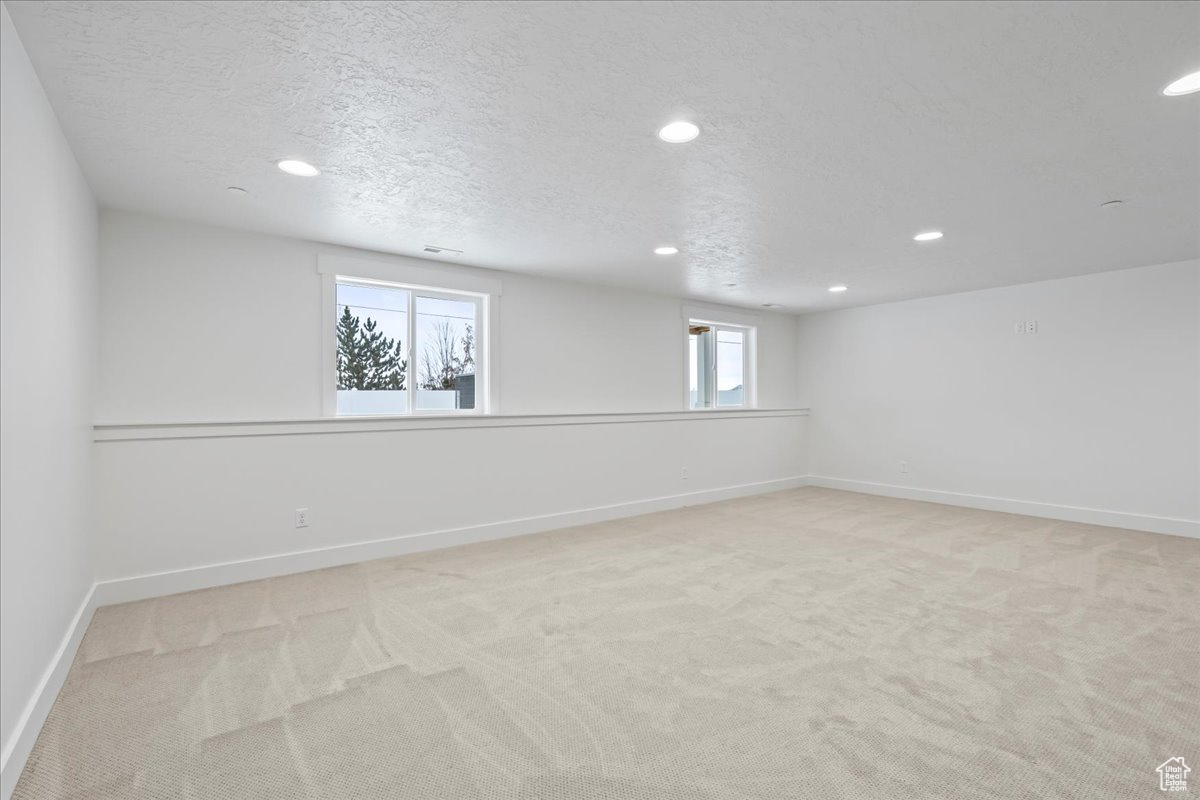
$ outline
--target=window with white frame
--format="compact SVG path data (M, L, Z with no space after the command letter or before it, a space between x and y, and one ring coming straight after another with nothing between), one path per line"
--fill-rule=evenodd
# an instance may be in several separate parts
M692 319L688 323L688 401L690 409L754 407L754 351L755 331L752 327Z
M405 285L338 275L335 282L336 300L336 391L335 412L338 416L477 413L486 411L486 295Z

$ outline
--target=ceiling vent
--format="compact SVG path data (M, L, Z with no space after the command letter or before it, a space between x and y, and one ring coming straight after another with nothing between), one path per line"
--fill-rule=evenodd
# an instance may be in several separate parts
M450 254L461 255L463 251L451 248L442 247L427 245L424 248L424 252L432 254L444 254L448 253Z

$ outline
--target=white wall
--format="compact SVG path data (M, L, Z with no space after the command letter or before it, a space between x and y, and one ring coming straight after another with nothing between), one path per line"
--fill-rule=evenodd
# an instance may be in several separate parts
M1186 262L806 316L799 325L801 405L811 405L810 472L842 481L843 488L902 487L1137 515L1126 524L1183 532L1189 528L1168 522L1200 520L1200 263ZM1015 334L1016 321L1037 319L1037 334ZM969 502L972 498L928 497L949 502ZM911 465L907 475L899 470L901 460Z
M10 790L25 755L17 745L17 734L55 655L92 585L90 495L93 344L96 318L96 215L93 199L12 25L7 9L0 10L0 303L0 543L0 728L3 740L5 793ZM31 734L41 724L34 713Z
M200 582L262 574L313 562L288 555L316 548L347 548L321 562L405 549L363 550L361 543L470 527L481 536L574 522L714 499L724 493L780 488L803 474L804 417L757 414L648 417L644 412L683 412L685 324L679 299L395 257L107 210L101 214L101 373L97 416L100 423L281 420L320 417L322 409L322 287L318 255L361 258L501 281L497 364L500 412L505 415L634 414L635 419L494 427L409 424L363 434L348 423L279 435L212 435L156 441L100 441L95 448L99 491L97 567L101 581L252 559L268 559L254 567L209 570ZM796 318L787 315L758 313L759 407L796 408ZM309 507L313 526L295 530L293 510Z
M322 349L321 280L317 272L317 254L355 256L501 280L498 376L501 414L549 414L681 410L683 401L682 301L669 297L455 266L106 210L101 214L101 373L98 389L98 423L254 420L321 416ZM759 315L759 408L794 408L796 399L795 317L763 312Z
M450 545L503 533L520 533L720 499L733 487L736 494L787 488L803 475L804 416L697 416L617 422L595 421L548 425L339 432L98 442L96 446L100 529L97 568L102 581L294 553L465 528L480 528L466 537L432 536L424 547ZM411 543L396 542L381 549L353 549L315 561L283 559L231 571L218 568L198 581L163 582L173 590L409 551ZM311 528L295 529L293 511L310 508ZM137 591L104 595L105 601L144 595Z

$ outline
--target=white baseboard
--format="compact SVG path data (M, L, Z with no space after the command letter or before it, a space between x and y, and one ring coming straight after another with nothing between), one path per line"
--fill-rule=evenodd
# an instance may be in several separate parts
M0 757L0 798L8 800L13 792L28 757L69 672L80 643L96 607L96 585L92 584L67 630L52 660L19 719L11 737Z
M811 485L856 492L1166 534L1200 538L1200 522L1110 511L810 475L748 484L453 529L441 530L162 572L101 581L95 587L94 605L101 606L377 559L581 525L751 495Z
M466 527L413 534L372 541L355 543L102 581L96 584L96 606L108 605L377 559L599 522L739 497L800 487L808 484L804 476L788 478L689 493Z
M1200 538L1200 521L1128 513L969 494L868 482L824 476L809 475L808 485L869 494L1031 516L1195 538Z

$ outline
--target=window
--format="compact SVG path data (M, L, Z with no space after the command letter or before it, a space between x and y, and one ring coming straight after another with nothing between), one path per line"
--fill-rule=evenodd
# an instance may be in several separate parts
M689 409L753 407L752 359L754 334L754 328L697 320L688 320L688 337Z
M482 361L486 296L336 276L336 415L388 415L481 412L487 403Z

